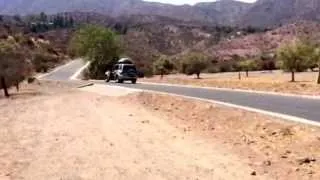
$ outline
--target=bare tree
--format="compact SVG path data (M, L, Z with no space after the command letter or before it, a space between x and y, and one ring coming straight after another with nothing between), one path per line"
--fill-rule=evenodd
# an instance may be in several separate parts
M1 42L0 40L0 88L2 88L6 97L9 97L8 88L12 86L16 86L17 90L19 90L19 84L24 78L32 73L31 63L26 59L25 51L18 45L13 42L10 42L6 40L2 40Z

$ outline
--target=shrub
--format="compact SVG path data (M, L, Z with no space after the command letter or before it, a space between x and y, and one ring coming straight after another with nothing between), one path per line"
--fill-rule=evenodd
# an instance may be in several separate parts
M207 57L201 54L195 53L190 53L186 55L183 58L180 69L182 73L189 75L191 75L196 74L198 79L200 78L200 73L204 70L205 70L208 64Z
M31 75L32 71L31 63L27 60L26 56L27 52L21 47L17 44L13 42L4 40L1 40L0 43L0 89L4 90L5 97L9 97L8 88L12 86L16 86L18 91L19 87L19 83L24 80L27 76Z
M46 72L50 69L54 67L54 64L58 64L56 63L59 62L59 57L54 55L52 55L43 51L38 51L40 52L35 52L33 55L32 61L34 68L36 72Z
M117 61L121 50L119 41L115 33L109 29L99 26L89 25L79 29L74 35L71 41L70 46L70 51L74 53L76 56L85 57L86 60L91 61L89 68L90 77L98 79L104 78L104 74L106 70L111 68L113 64Z
M156 74L160 74L162 79L163 75L170 73L174 68L174 64L168 59L169 58L165 56L161 56L160 58L156 60L153 64L153 73Z
M250 76L249 75L249 71L256 70L257 68L257 62L254 60L244 60L246 61L241 61L239 62L239 66L241 70L246 72L246 77Z
M305 70L308 68L308 64L311 63L311 56L313 49L306 43L299 40L295 40L290 43L283 45L279 48L277 53L278 61L280 61L281 68L286 71L290 71L292 75L291 80L293 83L295 80L295 72L300 72Z

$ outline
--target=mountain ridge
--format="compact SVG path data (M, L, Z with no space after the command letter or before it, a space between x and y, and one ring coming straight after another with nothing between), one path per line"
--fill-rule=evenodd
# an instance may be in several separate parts
M148 2L140 0L71 0L67 1L61 0L50 1L42 0L0 0L0 14L19 14L23 15L28 14L36 14L42 12L53 14L64 12L80 11L83 12L95 12L114 17L136 15L154 15L163 16L184 21L195 21L207 23L212 25L235 26L275 27L284 24L290 23L299 20L307 20L320 21L320 0L259 0L254 3L247 3L234 0L221 0L213 2L204 2L193 5L174 5L155 2Z

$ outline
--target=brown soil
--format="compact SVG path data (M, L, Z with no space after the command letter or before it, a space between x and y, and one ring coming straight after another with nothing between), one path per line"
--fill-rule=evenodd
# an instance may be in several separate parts
M138 93L120 97L112 97L94 93L80 91L73 89L78 84L66 84L54 82L45 82L40 85L28 85L18 94L9 99L0 98L0 179L119 179L271 179L319 179L319 173L320 133L319 129L301 125L297 125L242 111L218 106L211 104L167 96Z
M254 170L258 176L265 176L271 179L320 179L320 129L315 127L294 123L258 114L236 109L223 107L209 103L164 95L159 95L146 93L142 93L133 97L129 101L133 101L140 102L143 107L165 119L182 132L189 136L199 136L207 139L214 144L219 144L228 150L224 153L231 153L237 156Z

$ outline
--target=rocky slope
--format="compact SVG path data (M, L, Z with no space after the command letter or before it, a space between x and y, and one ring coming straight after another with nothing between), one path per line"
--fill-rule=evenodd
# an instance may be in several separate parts
M40 0L0 0L0 13L5 14L28 14L39 13L43 11L47 13L56 13L70 11L87 11L100 13L112 16L139 14L146 15L159 15L186 21L198 21L214 23L221 23L226 24L235 22L237 16L247 10L250 5L246 3L239 2L235 2L232 0L220 0L219 2L207 3L201 3L195 6L185 5L178 6L166 4L150 2L146 2L141 0L71 0L67 1L61 0L50 1Z
M320 21L320 0L258 0L254 5L241 19L241 24L248 25L264 27L268 26L272 26L281 24L285 24L289 22L293 22L297 20L313 20Z

